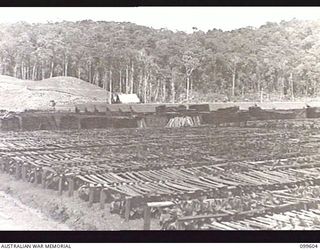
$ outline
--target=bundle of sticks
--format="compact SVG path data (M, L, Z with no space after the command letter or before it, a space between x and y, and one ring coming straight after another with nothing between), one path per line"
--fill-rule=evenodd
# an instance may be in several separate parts
M167 127L193 127L200 126L201 124L200 117L198 116L191 116L193 117L187 116L177 116L179 117L174 117L169 120L166 126Z

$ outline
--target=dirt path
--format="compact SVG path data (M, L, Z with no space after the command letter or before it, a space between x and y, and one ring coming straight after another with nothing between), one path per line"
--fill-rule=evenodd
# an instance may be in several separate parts
M0 192L0 230L70 230L66 225L56 222L48 218L38 211L34 209L28 207L23 204L19 201L15 199L3 192Z

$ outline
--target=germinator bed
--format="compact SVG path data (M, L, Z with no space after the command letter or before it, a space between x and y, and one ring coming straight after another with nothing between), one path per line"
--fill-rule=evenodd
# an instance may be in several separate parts
M91 206L98 202L103 209L107 203L117 200L121 201L124 207L126 220L130 219L130 211L138 207L144 207L149 202L158 202L176 199L187 200L204 195L209 199L219 199L228 195L239 196L254 191L259 192L268 190L273 192L304 183L311 185L320 185L320 137L318 129L320 120L300 120L260 121L250 121L246 127L220 127L206 126L185 128L139 129L104 129L20 132L2 132L0 138L0 165L3 172L12 174L17 178L46 189L55 189L60 195L65 191L71 196L77 193ZM222 226L207 224L209 228L218 228Z

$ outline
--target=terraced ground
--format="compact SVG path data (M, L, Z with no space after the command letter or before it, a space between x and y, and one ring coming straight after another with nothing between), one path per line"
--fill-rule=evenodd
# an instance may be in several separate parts
M146 202L173 201L180 212L176 213L173 223L178 223L180 228L186 229L186 221L197 222L198 229L282 229L300 219L290 219L294 214L305 221L304 228L317 228L317 219L306 219L312 217L318 217L318 210L319 193L317 187L320 183L320 120L300 120L260 121L249 122L247 127L222 127L218 128L207 126L188 128L95 130L61 131L8 132L0 134L0 142L1 170L27 182L33 183L45 189L56 189L58 194L67 192L69 196L78 195L88 202L89 207L98 204L105 210L105 203L111 203L112 211L128 219L142 218ZM198 200L203 197L199 205L194 203L188 213L182 208L185 201ZM166 213L161 209L152 209L152 216L157 220ZM253 206L254 201L262 195L266 197ZM284 216L288 219L280 219L282 227L273 223ZM230 198L241 200L231 205ZM206 207L202 206L204 200L211 200ZM307 190L301 197L298 189ZM281 200L277 192L282 192ZM274 215L273 219L264 219ZM315 187L310 192L309 187ZM227 202L219 203L222 199ZM289 195L286 190L292 191ZM263 194L268 191L268 195Z

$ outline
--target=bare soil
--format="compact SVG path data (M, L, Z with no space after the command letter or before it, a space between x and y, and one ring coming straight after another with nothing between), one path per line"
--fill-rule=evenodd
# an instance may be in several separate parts
M15 179L13 176L1 173L0 176L0 230L143 230L143 220L141 219L126 222L118 215L110 213L108 203L104 209L100 209L99 204L95 204L90 208L87 203L80 199L76 193L73 197L69 197L65 194L59 197L57 191L51 190L45 190L38 186ZM153 229L159 229L157 221L153 220L151 227Z
M57 222L47 217L37 210L28 207L21 203L20 201L13 198L9 195L2 191L0 193L0 230L5 230L9 231L14 230L70 230L68 226L62 223Z

